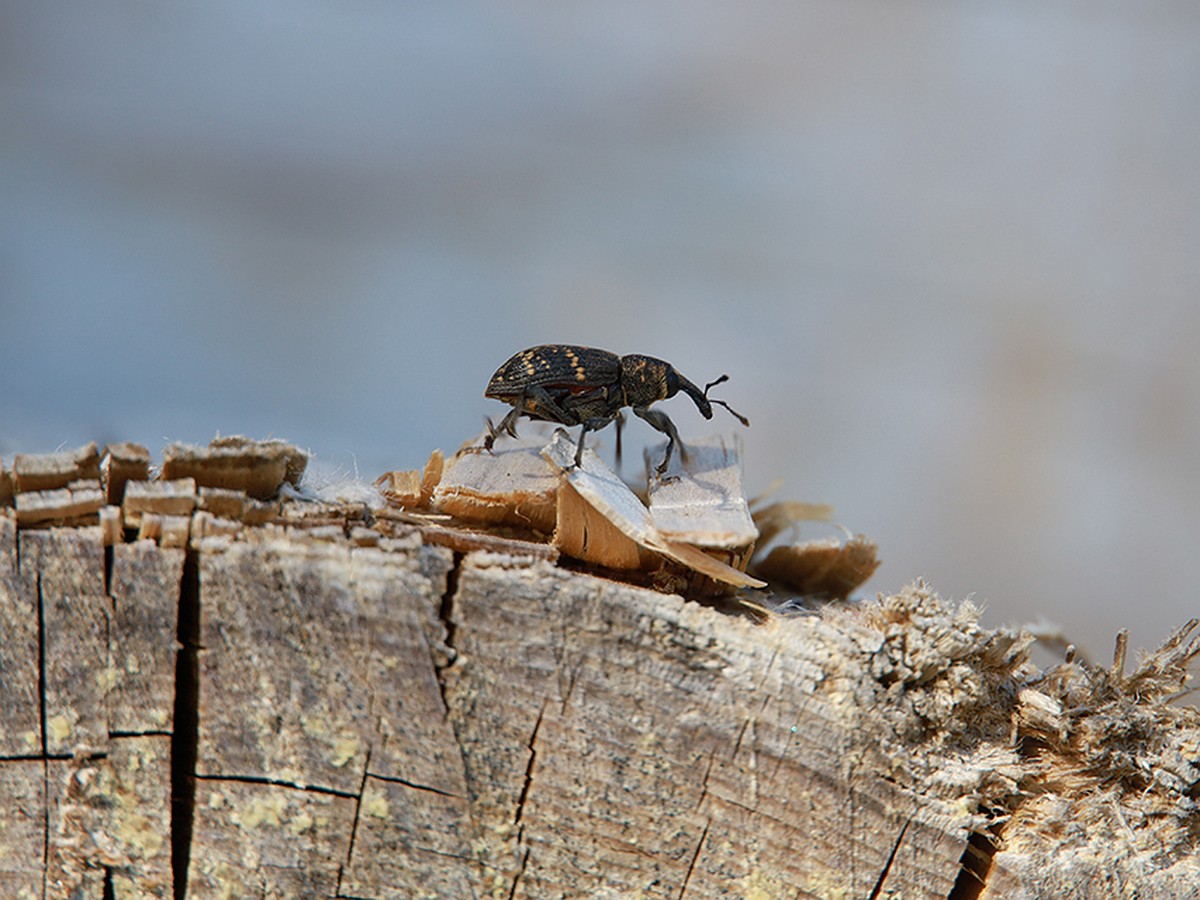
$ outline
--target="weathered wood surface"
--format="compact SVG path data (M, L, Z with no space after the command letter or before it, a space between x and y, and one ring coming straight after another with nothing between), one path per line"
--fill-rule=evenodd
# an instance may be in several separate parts
M106 548L100 527L22 528L0 513L0 896L553 897L1187 897L1200 883L1200 718L1192 708L1167 704L1196 648L1181 641L1127 673L1070 662L1044 674L1028 663L1026 635L980 628L971 607L947 608L920 586L874 602L828 606L821 615L764 616L736 603L702 604L511 552L460 552L422 540L422 528L369 517L361 507L298 503L282 525L213 527L212 512L196 511L186 550L135 539Z

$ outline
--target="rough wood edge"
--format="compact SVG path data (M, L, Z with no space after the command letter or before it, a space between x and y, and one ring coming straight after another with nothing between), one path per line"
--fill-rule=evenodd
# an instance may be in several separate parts
M1027 633L982 628L970 603L950 609L919 584L876 602L828 606L821 615L755 617L633 587L523 556L438 549L398 522L373 538L368 511L316 503L265 528L231 522L220 534L193 526L174 602L178 642L154 636L121 605L139 577L122 568L118 595L102 529L65 527L27 531L0 514L0 625L45 659L24 667L2 657L0 695L10 704L0 726L0 891L50 896L111 882L166 897L181 876L198 897L247 874L246 859L258 859L262 890L384 897L415 872L414 889L522 896L640 890L647 896L827 896L1044 896L1070 892L1177 896L1200 875L1200 714L1173 703L1199 650L1194 621L1129 672L1123 656L1106 669L1071 659L1043 673L1029 662ZM313 700L264 703L259 681L272 657L310 697L336 702L358 657L367 660L359 688L373 705L407 701L415 682L428 685L422 701L385 727L355 717L315 722ZM141 639L152 659L177 661L168 725L119 721L107 704L124 695L162 708L162 664L143 689L127 682L129 647ZM170 551L141 541L138 562L162 582ZM240 728L281 715L296 727L235 742ZM359 652L362 636L408 635L402 643ZM158 761L170 746L169 784ZM222 682L212 664L234 667Z

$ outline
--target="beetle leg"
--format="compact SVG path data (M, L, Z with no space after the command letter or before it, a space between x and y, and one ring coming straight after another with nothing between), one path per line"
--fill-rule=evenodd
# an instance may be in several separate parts
M665 473L675 446L678 445L681 460L687 462L687 455L686 450L672 422L665 413L643 407L633 407L634 413L655 428L668 436L668 444L665 456L661 464L655 468L657 473L660 477Z
M586 435L589 431L598 431L602 429L612 422L614 418L618 418L619 413L613 413L612 415L589 418L582 423L583 426L581 430L574 461L574 466L578 468L581 464L582 454L584 447L584 442Z
M483 441L482 449L490 452L497 436L497 431L490 417L485 417L485 420L487 433Z
M515 408L507 413L498 426L494 426L490 418L486 419L488 432L483 442L483 450L491 452L496 439L506 433L516 438L515 424L520 414L520 408Z
M508 434L510 437L517 438L516 425L520 414L520 410L514 409L504 417L501 423L500 430Z
M514 402L514 407L517 415L523 414L531 418L558 423L569 427L581 423L578 415L565 408L542 386L531 386L524 389Z
M490 419L486 419L488 434L484 437L483 448L490 452L497 438L504 434L517 438L516 425L521 416L553 422L569 426L579 424L578 417L563 409L550 393L540 386L532 386L524 389L510 401L513 407L496 426Z
M615 454L615 461L618 474L621 470L622 456L622 442L621 438L624 421L624 415L618 410L615 417L616 427Z

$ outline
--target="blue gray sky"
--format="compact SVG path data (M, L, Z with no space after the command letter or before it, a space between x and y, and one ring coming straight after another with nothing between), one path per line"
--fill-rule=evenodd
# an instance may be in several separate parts
M1200 166L1200 8L1194 4L873 2L500 4L216 2L186 6L8 1L0 12L0 372L0 454L47 451L92 440L206 441L218 432L284 437L311 449L324 467L365 475L420 465L431 448L454 449L504 409L481 396L489 375L517 349L557 340L664 357L698 383L729 373L720 395L753 420L743 437L750 492L782 479L781 497L833 503L844 526L877 539L884 564L867 589L889 592L920 576L946 597L985 603L989 623L1049 617L1103 659L1118 627L1131 627L1134 645L1153 645L1200 607L1186 561L1200 544ZM683 397L665 405L685 436L738 427L721 411L707 424Z

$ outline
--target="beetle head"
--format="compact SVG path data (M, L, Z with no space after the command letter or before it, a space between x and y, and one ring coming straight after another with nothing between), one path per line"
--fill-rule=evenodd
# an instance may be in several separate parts
M722 405L744 425L749 426L749 421L723 401L708 397L708 391L714 386L727 380L729 376L725 375L706 385L703 391L681 374L670 364L662 360L642 355L632 354L621 357L621 384L625 404L634 407L645 407L654 402L671 398L681 391L690 396L705 419L711 419L713 415L712 404Z

